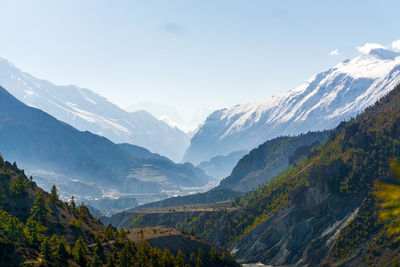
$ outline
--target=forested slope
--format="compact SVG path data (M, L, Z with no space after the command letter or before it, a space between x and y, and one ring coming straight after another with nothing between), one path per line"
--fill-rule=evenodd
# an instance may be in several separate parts
M174 244L175 256L164 245L163 250L151 246L143 239L138 242L131 238L129 231L117 230L110 226L104 227L98 219L92 217L85 205L76 205L73 199L68 203L63 202L59 199L56 187L52 189L51 193L47 193L40 189L33 180L26 177L23 170L18 169L17 165L4 161L0 156L0 266L17 266L21 265L36 266L172 266L184 266L184 264L206 266L237 266L236 262L225 252L207 245L209 249L186 255L178 250L190 251L189 247L182 247L178 244ZM179 240L185 244L192 244L197 247L200 241L189 241L193 239L188 235L180 235ZM157 235L150 241L156 245L163 241L157 241Z
M328 141L317 151L313 152L294 168L289 168L262 186L235 200L231 210L202 213L179 221L179 225L188 231L192 231L214 244L232 249L240 262L255 262L260 261L266 264L279 265L292 264L313 266L322 264L352 266L371 264L385 266L398 263L400 254L398 238L388 236L383 224L377 218L378 206L373 192L375 183L390 179L391 171L389 164L393 158L400 156L400 88L398 85L393 91L350 121L341 123L331 134ZM145 214L137 221L137 225L151 221L152 214ZM173 214L169 214L169 222L174 220Z

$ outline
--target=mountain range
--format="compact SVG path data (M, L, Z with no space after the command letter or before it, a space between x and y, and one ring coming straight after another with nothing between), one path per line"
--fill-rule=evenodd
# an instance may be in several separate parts
M33 174L39 183L45 186L47 190L54 184L58 186L63 197L69 197L73 194L82 198L96 199L106 196L112 197L135 194L142 197L147 195L150 197L163 198L177 194L195 192L210 182L211 178L202 171L189 163L177 164L167 158L150 152L144 148L128 144L116 144L101 136L93 134L87 131L80 131L40 110L26 105L7 92L4 88L0 87L0 150L2 155L13 161L19 162L28 173ZM128 199L127 203L131 203Z
M400 262L398 216L400 165L396 160L400 155L400 85L397 85L384 97L351 120L341 123L329 132L329 137L321 144L296 149L289 160L295 165L275 176L266 183L247 193L230 201L200 206L192 205L138 210L131 214L130 220L119 214L110 219L118 218L117 222L113 221L117 227L164 226L178 226L199 236L218 246L229 249L236 257L239 263L260 263L270 266L395 266ZM256 166L266 158L261 145L260 149L250 152L251 157L245 156L238 165L244 165L255 172L265 169ZM376 191L386 188L384 192L385 200ZM244 168L242 173L249 171Z
M106 137L112 141L118 143L128 143L144 147L155 153L163 155L177 162L180 162L189 143L190 136L176 127L172 127L164 121L159 120L147 112L143 110L132 112L128 112L120 108L103 97L88 89L82 88L75 86L61 86L55 85L47 81L36 78L31 75L20 70L6 60L0 58L0 85L7 89L11 94L24 103L30 106L38 108L82 131L88 131Z
M334 128L342 121L355 116L389 92L400 80L400 54L383 48L371 49L368 54L364 54L349 60L345 60L328 70L317 74L300 86L281 95L262 101L246 104L237 105L228 109L218 110L211 114L192 137L190 145L185 154L184 161L191 161L194 165L218 155L226 155L234 151L249 150L270 139L284 135L295 135L307 132Z
M141 228L131 232L123 230L118 231L110 225L106 227L96 218L91 215L87 206L83 204L77 205L73 199L68 202L62 201L59 197L57 188L53 186L50 193L44 191L31 179L26 176L24 171L18 168L16 163L11 164L0 157L0 265L5 267L22 266L187 266L239 266L232 256L224 250L214 247L210 243L173 228Z

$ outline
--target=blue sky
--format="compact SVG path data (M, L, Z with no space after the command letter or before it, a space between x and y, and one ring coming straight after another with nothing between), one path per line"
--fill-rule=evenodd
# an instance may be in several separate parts
M316 73L331 67L340 61L358 55L356 47L368 42L390 45L392 41L400 39L400 1L285 1L249 0L245 1L225 0L166 0L120 1L90 0L6 1L0 0L0 56L7 59L26 72L58 84L73 84L91 89L124 108L143 101L173 106L185 116L189 116L202 107L210 110L262 99L294 88ZM339 55L329 55L336 48Z

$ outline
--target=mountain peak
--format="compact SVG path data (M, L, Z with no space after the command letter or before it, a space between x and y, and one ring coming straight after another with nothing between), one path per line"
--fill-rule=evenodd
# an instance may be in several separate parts
M391 90L396 84L400 83L400 72L396 70L400 67L400 53L381 48L376 48L365 54L341 62L334 67L315 75L306 82L292 90L275 97L262 101L235 106L225 110L217 111L210 115L191 140L191 144L186 152L184 160L197 163L208 160L214 156L228 154L234 151L251 149L268 140L281 135L297 135L306 132L333 128L339 123L357 115Z
M166 156L177 162L180 161L186 148L189 146L189 136L179 129L171 126L164 122L147 113L142 112L131 114L120 108L103 97L91 90L72 85L66 86L61 86L53 84L45 80L38 79L20 70L8 61L0 57L0 85L7 89L12 95L22 102L30 106L38 108L52 115L59 120L63 121L82 131L89 131L106 137L114 142L121 143L129 143L145 147L152 151Z

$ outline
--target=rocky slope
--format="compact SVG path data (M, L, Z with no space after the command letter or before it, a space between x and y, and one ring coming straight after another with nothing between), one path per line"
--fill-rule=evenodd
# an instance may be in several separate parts
M189 144L189 136L177 128L169 126L166 122L157 119L147 112L143 111L138 111L129 113L110 102L105 98L87 89L74 86L57 86L45 80L38 79L27 73L23 72L4 59L0 59L0 85L5 88L18 99L29 106L35 107L40 109L60 120L65 122L82 131L88 131L106 137L112 141L118 143L129 143L144 147L153 152L164 155L177 162L181 160L184 152Z
M268 140L278 136L287 135L297 135L304 132L335 128L342 121L355 116L390 91L400 80L400 54L384 49L374 49L368 54L359 56L350 60L346 60L326 71L317 74L300 86L281 95L262 101L235 106L228 109L219 110L210 115L191 140L191 144L185 154L184 160L197 164L218 155L225 155L233 151L243 150L249 150Z
M131 220L131 225L145 224L150 225L175 224L187 231L191 231L215 244L229 248L236 256L239 262L261 262L268 265L279 266L365 266L369 265L384 266L392 266L400 263L399 236L390 236L382 222L378 220L377 212L380 208L374 195L375 185L378 181L391 181L392 172L389 165L392 159L400 156L400 86L396 86L389 94L351 121L342 123L334 129L326 143L294 168L287 170L260 187L233 201L231 206L221 210L210 210L195 213L187 212L144 213Z

